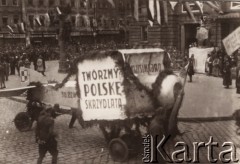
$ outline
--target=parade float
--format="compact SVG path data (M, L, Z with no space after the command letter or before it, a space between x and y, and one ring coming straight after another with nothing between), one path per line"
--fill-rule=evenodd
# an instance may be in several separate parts
M112 51L101 51L91 52L78 58L71 67L69 72L61 83L49 84L43 84L36 82L30 83L33 87L28 89L27 93L28 105L28 109L24 116L22 111L15 117L15 125L21 132L31 127L32 122L39 112L29 112L32 111L38 111L46 104L53 106L57 104L77 109L77 116L79 123L86 128L91 126L98 125L102 132L109 147L110 154L115 161L124 161L134 154L142 145L142 134L149 133L156 135L171 134L173 135L177 133L177 116L183 99L184 79L176 75L168 68L170 60L162 48L152 48L150 49L135 49ZM77 77L74 82L69 79L73 76ZM61 113L61 109L57 111Z

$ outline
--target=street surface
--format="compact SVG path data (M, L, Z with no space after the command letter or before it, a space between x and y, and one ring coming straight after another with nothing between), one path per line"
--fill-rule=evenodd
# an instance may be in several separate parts
M108 147L100 131L96 126L84 130L76 121L74 129L69 129L68 126L70 119L70 115L63 115L56 118L55 126L59 135L58 139L59 147L59 164L77 164L88 163L113 164L118 162L112 161L108 151ZM33 126L33 130L26 132L20 132L14 127L13 119L18 112L25 111L25 105L26 104L3 98L0 101L1 106L0 125L0 164L35 164L38 156L37 145L35 142L35 134L34 136L35 123ZM222 151L227 149L222 149L221 145L225 142L233 142L237 149L237 156L240 160L240 153L239 149L240 137L236 135L235 131L236 127L234 121L225 121L203 122L195 121L197 122L180 122L179 125L180 129L184 134L176 138L176 141L182 141L188 144L190 148L190 155L193 151L192 146L193 142L203 142L208 143L210 136L213 136L213 140L219 143L219 148L214 148L213 155L217 159L221 149ZM200 152L200 163L209 163L207 160L207 149L203 148ZM142 157L140 153L138 156L124 163L135 164L143 163L141 162ZM48 153L44 160L44 164L51 163L51 157Z
M218 159L219 153L223 150L227 150L221 147L224 142L233 142L237 150L237 158L240 158L240 153L239 149L240 137L235 132L236 128L235 121L231 120L231 115L235 110L240 108L240 104L239 100L240 96L236 94L236 89L233 84L230 89L225 89L222 85L222 79L217 77L210 77L202 74L198 74L193 77L193 83L187 83L185 90L185 97L182 108L180 109L179 116L180 120L179 125L180 131L183 132L183 136L178 136L175 141L182 141L190 145L190 158L193 152L192 146L193 142L208 142L210 137L213 136L213 140L219 143L219 148L214 149L213 156ZM76 121L74 129L68 129L68 124L71 118L70 115L63 115L56 118L55 125L57 131L59 135L58 139L59 147L59 164L67 164L98 163L102 164L109 163L109 164L116 163L111 158L108 151L108 147L99 128L96 126L84 130ZM0 164L35 164L38 156L37 144L35 142L35 134L34 136L35 123L33 126L33 130L26 132L19 132L14 125L13 120L17 113L21 112L26 110L25 106L26 104L1 97L0 102L1 109L0 122ZM49 80L56 80L60 82L66 75L64 74L57 74L57 61L47 62L47 70L46 75ZM20 83L20 78L16 75L8 77L10 79L6 84L8 89L28 85L25 83ZM207 159L207 147L200 150L200 163L210 163ZM127 163L142 163L142 156L140 153L138 156L126 162ZM48 153L44 160L44 164L51 163L51 157ZM221 118L228 118L228 120L215 121ZM169 154L173 151L171 147L168 150ZM205 119L204 121L200 121L200 119Z

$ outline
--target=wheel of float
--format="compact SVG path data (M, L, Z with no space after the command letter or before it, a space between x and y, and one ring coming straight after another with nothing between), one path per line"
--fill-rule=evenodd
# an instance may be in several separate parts
M17 129L22 132L27 131L30 129L31 122L30 119L29 115L25 112L21 112L17 114L14 120L14 123Z
M110 154L114 161L121 162L123 162L127 160L129 156L129 150L127 144L120 138L114 138L116 139L112 139L109 144L109 150Z
M141 136L136 133L128 134L129 133L122 135L121 138L127 145L128 146L128 150L130 155L130 157L132 157L136 156L141 148L142 145L141 142L142 141L141 138L142 140Z

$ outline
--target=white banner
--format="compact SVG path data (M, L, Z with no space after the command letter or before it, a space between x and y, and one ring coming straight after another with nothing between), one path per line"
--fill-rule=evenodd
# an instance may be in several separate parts
M240 27L239 27L235 30L225 38L222 41L226 51L228 55L230 55L240 47Z
M124 108L126 104L126 97L123 91L123 78L121 70L116 66L116 61L110 57L105 58L100 60L94 59L96 60L85 60L81 63L78 64L78 83L80 90L80 105L83 112L83 118L85 121L92 120L104 120L125 119L126 117Z
M76 91L76 81L68 81L64 86L64 87L57 89L59 90L54 89L54 86L48 85L50 86L45 86L44 90L44 94L45 93L43 98L43 102L48 104L52 104L52 105L57 103L58 104L61 106L69 107L74 108L78 108L78 97Z
M205 73L205 63L207 59L209 53L210 54L214 49L213 47L209 48L201 48L193 47L189 49L189 56L190 58L192 54L194 54L195 62L195 72L201 73Z

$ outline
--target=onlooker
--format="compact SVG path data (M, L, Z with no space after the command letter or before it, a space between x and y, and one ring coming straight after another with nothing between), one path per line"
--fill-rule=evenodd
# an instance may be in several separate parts
M211 54L208 54L207 62L208 66L208 70L209 68L208 73L210 76L212 74L213 62L213 58Z
M230 85L232 85L232 81L231 70L231 58L227 55L224 56L223 71L223 85L227 88L229 88Z
M42 56L38 56L40 57L37 59L37 71L41 73L42 73L43 76L47 76L43 73L45 72L44 64L44 60L43 62Z
M37 164L42 164L43 159L45 156L48 151L52 156L52 164L57 164L58 151L57 146L57 141L56 139L57 135L54 131L54 120L51 116L51 109L43 109L45 110L41 111L40 115L37 121L36 132L36 142L38 143L39 157L37 161Z
M24 66L27 68L30 68L31 63L27 57L24 62Z
M240 63L237 64L236 73L236 86L237 90L236 93L240 94Z
M189 59L188 64L188 70L187 68L188 71L187 72L189 76L189 82L192 82L192 76L193 76L195 72L194 73L195 60L194 55L193 53Z
M8 61L7 63L6 58L3 63L4 64L4 68L5 72L4 73L6 82L7 80L8 82L9 70L9 66L10 68Z
M2 60L0 62L0 89L6 88L5 83L5 70Z
M220 75L219 71L220 73L219 68L220 59L216 56L214 60L213 61L213 67L212 72L213 76L217 76L216 77Z

